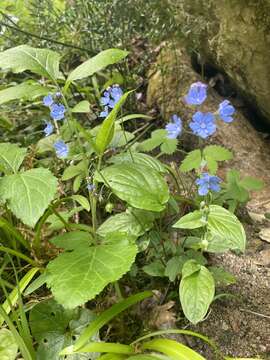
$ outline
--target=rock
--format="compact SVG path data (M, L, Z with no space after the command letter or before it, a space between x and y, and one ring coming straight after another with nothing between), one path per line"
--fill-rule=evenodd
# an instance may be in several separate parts
M247 97L252 104L259 108L266 121L270 124L270 63L269 59L270 55L270 0L265 0L255 1L249 0L245 1L241 0L226 1L204 0L179 0L175 2L180 9L176 12L176 20L179 25L179 29L189 29L186 32L187 42L193 46L199 52L202 63L210 63L225 72L236 86L241 93Z
M259 236L262 240L267 242L270 243L270 227L266 228L264 228L260 231Z
M265 184L264 190L252 194L252 199L248 204L249 211L263 214L270 210L270 150L269 141L259 134L237 108L237 113L233 122L228 125L222 121L218 121L218 130L215 135L211 137L207 143L211 143L223 145L233 151L234 155L234 159L223 166L221 175L224 175L225 171L232 168L239 170L243 176L253 176L263 180ZM156 63L149 72L149 81L147 93L147 103L150 108L158 108L166 122L172 114L176 113L180 115L187 129L187 123L190 119L195 110L187 105L183 99L186 94L191 83L198 81L203 81L200 77L193 69L191 65L191 60L184 47L180 47L176 49L166 44L159 56ZM213 112L217 111L219 103L224 100L209 86L207 101L199 109L204 112ZM197 145L198 138L192 135L186 134L181 137L181 143L186 149L191 150Z

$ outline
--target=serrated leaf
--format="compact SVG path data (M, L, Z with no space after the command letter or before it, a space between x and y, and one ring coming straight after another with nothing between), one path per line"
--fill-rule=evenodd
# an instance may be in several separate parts
M239 182L240 185L246 189L251 191L254 190L258 191L262 189L264 186L264 184L262 180L249 176L248 176L244 178Z
M125 162L132 162L137 163L148 166L152 168L161 173L163 173L167 172L167 171L161 162L155 158L149 155L132 151L131 153L127 152L125 153L121 153L112 157L109 161L112 163L117 164Z
M58 135L56 134L52 134L52 135L41 138L37 143L37 147L36 148L37 154L43 154L47 152L50 152L54 150L54 144L57 140L58 139Z
M171 282L175 281L176 277L180 274L181 274L182 268L186 260L187 260L185 256L174 256L167 262L165 271L164 275L168 277Z
M30 325L32 334L38 343L37 354L37 359L42 360L60 360L59 352L65 347L74 344L77 339L85 328L90 323L95 319L95 315L88 309L65 310L61 305L57 304L55 300L51 299L51 300L40 302L30 311ZM65 359L72 360L88 360L96 358L95 354L74 354L72 355L67 355ZM92 337L92 341L98 340L98 333Z
M123 164L118 164L110 166L101 171L102 176L100 176L99 181L103 182L121 199L127 202L132 206L141 209L153 211L162 211L169 199L169 189L163 177L155 170L140 164L132 163L127 163Z
M15 360L17 355L18 349L17 343L16 342L11 331L7 329L3 328L1 329L0 330L0 359L3 360Z
M239 250L243 252L245 250L246 242L246 235L243 226L236 216L224 208L220 206L211 204L209 208L210 212L208 216L208 224L207 226L210 231L212 236L217 236L222 239L226 239L232 244L230 249L235 249Z
M198 210L196 210L192 212L185 215L178 220L173 226L173 227L177 228L186 229L195 229L206 225L206 221L203 219L202 212Z
M5 201L7 201L9 207L16 217L20 219L25 224L34 227L37 222L54 198L57 188L57 180L48 169L40 168L32 169L18 174L6 176L0 179L0 198Z
M9 174L16 173L18 170L24 159L26 155L27 149L25 148L20 148L18 145L9 143L0 143L0 170L4 172L4 173L8 175Z
M215 160L218 161L222 161L229 160L233 158L233 155L231 151L221 146L215 145L209 145L208 147L207 145L203 151L203 155L206 156L210 157Z
M214 175L214 173L215 175L218 169L218 162L210 156L206 155L205 154L205 159L208 170L209 173Z
M0 105L8 102L14 100L22 99L26 100L30 100L40 96L43 96L48 94L50 90L47 88L38 84L22 83L20 85L16 85L0 91Z
M60 78L59 65L60 55L53 51L47 49L43 49L33 48L27 45L21 45L16 47L6 50L0 53L0 68L7 70L9 69L15 73L19 73L28 70L36 74L54 79Z
M184 313L187 318L191 323L196 324L204 318L207 313L209 307L214 298L215 290L215 283L213 277L207 268L201 265L200 266L199 270L191 272L190 269L190 264L195 260L191 260L186 262L183 268L182 272L183 276L181 280L179 291L180 299L182 307Z
M92 58L86 61L80 65L69 74L67 81L68 82L81 79L90 76L103 69L110 65L114 64L120 61L125 58L129 52L118 49L108 49L101 52Z
M115 121L119 111L129 95L132 91L129 91L123 95L103 122L100 127L96 137L96 148L100 154L102 154L110 143L113 138L115 125Z
M221 286L226 286L237 283L236 282L236 278L230 273L226 271L222 268L221 267L217 267L211 266L213 267L209 267L209 269L213 276L215 281L216 285Z
M169 155L174 153L176 151L178 142L177 139L172 139L166 138L166 140L161 144L160 149L162 153L167 154Z
M104 289L109 283L117 281L129 270L135 259L137 251L136 245L128 245L124 247L121 245L101 245L87 248L83 247L76 249L72 252L63 253L49 263L47 267L48 272L47 283L53 294L56 300L66 308L74 308L85 303L87 301L92 299Z
M192 151L189 153L188 154L182 162L180 169L182 172L186 172L190 171L194 169L199 169L202 161L201 151L198 149L193 151Z
M86 100L84 100L78 103L73 107L71 111L74 113L88 113L90 110L90 103Z

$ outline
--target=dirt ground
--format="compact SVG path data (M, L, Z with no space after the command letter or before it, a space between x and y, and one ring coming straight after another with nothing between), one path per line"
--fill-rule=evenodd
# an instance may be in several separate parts
M235 275L237 279L237 283L226 288L223 292L228 292L236 297L230 298L225 298L216 301L211 307L210 313L206 320L193 329L204 334L215 340L222 352L227 355L242 357L255 357L260 355L262 359L270 359L270 244L261 240L258 235L258 228L256 223L255 226L247 226L246 230L248 237L248 245L246 253L240 256L230 253L213 257L213 263L221 265ZM204 348L203 354L210 360L214 359L214 355Z

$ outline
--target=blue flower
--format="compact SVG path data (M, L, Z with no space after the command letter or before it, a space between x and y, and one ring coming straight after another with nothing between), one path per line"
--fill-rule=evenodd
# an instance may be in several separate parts
M51 133L52 135L52 133L54 129L54 127L52 123L48 121L45 121L45 125L46 125L43 131L44 131L45 135L45 136L49 136Z
M54 144L54 149L55 147L56 154L59 158L63 158L67 157L69 150L68 146L63 140L59 140L55 143Z
M43 98L43 104L48 107L50 107L53 103L53 98L51 94L49 94Z
M166 125L165 129L167 130L167 137L170 139L174 139L178 137L181 133L182 129L182 122L181 118L174 114L171 118L172 121Z
M194 134L204 139L211 135L216 131L216 127L214 115L211 113L207 113L197 112L192 116L192 121L189 125L192 130Z
M196 180L196 184L199 186L198 191L199 195L203 196L207 195L209 191L219 192L220 190L220 184L221 180L218 176L214 176L210 175L207 173L202 173L199 179Z
M88 183L87 186L86 186L89 191L92 192L95 190L95 185L90 183Z
M50 110L51 108L51 112L50 114L53 119L57 121L63 119L65 115L64 115L66 110L63 104L57 104L55 103L51 105Z
M108 106L105 106L104 110L101 112L99 116L104 118L108 116L109 113Z
M123 94L123 92L119 85L112 85L114 86L108 88L103 94L103 95L100 100L100 104L105 107L103 112L101 112L100 117L105 117L108 115L109 109L113 109L117 102L119 101Z
M218 114L223 121L227 123L229 123L233 121L233 119L232 115L234 114L235 110L235 109L230 103L228 100L224 100L223 102L219 104Z
M56 98L61 98L62 96L61 92L56 92L55 95Z
M194 105L199 105L203 103L207 97L207 85L200 82L196 82L191 85L188 93L185 97L187 104Z

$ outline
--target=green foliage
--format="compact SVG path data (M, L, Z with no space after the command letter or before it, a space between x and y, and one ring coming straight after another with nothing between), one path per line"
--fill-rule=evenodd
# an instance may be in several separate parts
M118 49L109 49L101 52L97 55L80 65L70 73L67 79L68 83L72 81L78 80L90 76L112 64L114 64L120 61L125 58L129 52Z
M169 199L169 193L167 185L159 173L155 170L146 166L134 163L124 163L120 164L116 164L106 168L101 171L101 176L99 180L103 182L121 199L125 201L130 205L140 209L155 211L162 211L165 207L165 205Z
M171 154L175 152L177 147L177 139L168 139L166 130L160 129L161 130L156 130L151 133L151 138L143 141L137 146L140 151L144 151L148 152L153 150L160 146L160 149L162 153L167 154Z
M31 227L34 227L37 222L55 196L57 188L57 179L53 176L49 170L41 168L33 169L20 173L6 176L0 179L0 199L7 202L8 206L11 210L22 222Z
M37 97L43 96L48 94L49 93L49 89L45 87L35 83L32 84L27 82L24 82L24 83L10 87L6 89L0 91L0 105L1 105L10 101L23 99L25 100L29 100L34 99Z
M41 360L56 360L61 359L59 352L65 347L74 344L86 327L90 323L95 319L95 315L90 311L88 309L78 308L74 310L66 310L61 305L57 304L55 300L51 299L51 300L41 302L34 306L30 313L30 323L31 331L35 339L38 343L37 354L37 358ZM78 360L85 359L93 359L92 354L87 354L73 355L65 357L68 359ZM91 341L98 341L98 334L94 334L91 339Z
M194 169L199 169L201 165L202 160L201 151L198 149L196 149L188 154L182 162L180 169L181 171L186 172L190 171Z
M2 328L1 330L0 328L0 358L3 360L14 360L17 356L18 347L16 342L13 336L11 331L7 330L9 329Z
M74 243L75 251L62 253L55 259L50 262L47 267L47 285L51 290L56 300L66 308L73 308L84 303L89 300L93 299L96 295L102 291L105 286L112 282L116 281L124 275L130 268L135 258L137 251L136 245L129 244L124 247L120 244L110 245L102 245L90 247L85 245L77 246L75 241Z
M191 322L195 324L203 320L207 312L210 305L214 298L215 290L215 285L214 278L206 267L198 264L195 260L191 260L186 262L183 268L182 273L182 277L179 290L180 299L184 314L189 320Z
M17 172L19 169L26 155L27 149L25 148L21 148L15 144L7 143L0 143L0 170L6 174L7 175L9 175Z
M25 45L20 45L20 46L6 50L0 54L0 67L4 70L11 70L15 73L19 73L28 70L38 75L47 77L53 80L61 77L61 72L60 74L59 67L60 55L50 50L46 49L41 49L33 48L29 46Z

